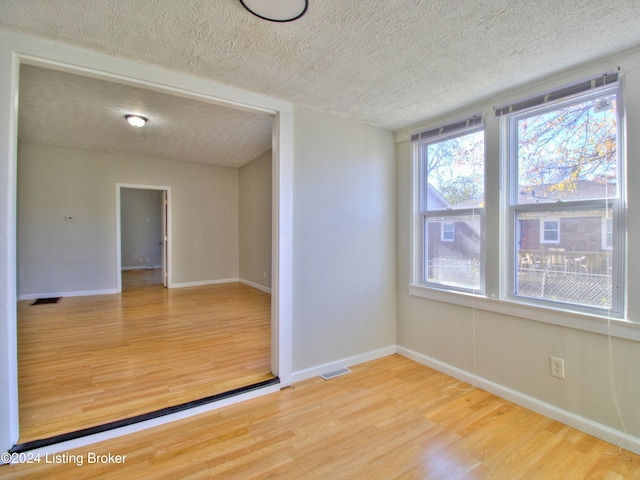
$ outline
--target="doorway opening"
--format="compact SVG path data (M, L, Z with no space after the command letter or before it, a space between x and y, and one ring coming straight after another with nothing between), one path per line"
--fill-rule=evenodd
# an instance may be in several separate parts
M285 356L288 359L290 355L288 342L281 343L280 338L280 333L278 329L278 315L280 304L277 300L278 296L278 274L280 265L275 263L273 277L270 271L260 269L260 279L273 278L273 290L275 295L274 302L271 302L271 295L263 291L258 293L255 288L251 288L251 281L247 282L243 285L239 283L233 287L242 294L242 298L246 298L248 289L258 294L256 296L261 304L259 308L265 313L263 318L259 321L267 328L262 327L262 333L259 333L261 347L251 349L250 352L257 351L261 352L261 357L260 361L264 363L266 371L258 375L265 375L269 378L258 378L252 379L251 385L261 385L274 379L282 369L280 367L282 360L280 356L281 344L283 345ZM171 249L172 242L171 237L171 212L170 203L171 197L170 188L165 186L154 186L130 184L118 184L116 187L116 198L120 202L123 189L130 188L136 188L145 190L160 190L166 197L167 202L165 209L165 214L163 218L167 220L164 223L167 228L166 233L160 237L164 239L164 247L159 266L167 273L162 275L166 287L172 286ZM274 198L263 203L273 209L273 219L268 222L273 228L273 233L265 234L274 239L274 251L267 252L266 256L270 256L275 259L281 257L276 253L275 249L281 248L278 242L278 227L280 219L278 209L278 198L277 194L278 184L273 187ZM82 293L78 296L74 296L80 307L84 306L89 317L96 317L95 311L103 306L98 306L93 302L98 296L105 300L110 297L112 292L100 291L97 289L89 294ZM71 225L64 224L68 227L76 227L84 222L95 230L96 225L106 229L109 225L113 228L113 221L104 221L107 216L95 215L91 212L87 211L86 215L76 217L76 222L67 222ZM117 288L115 293L122 293L123 288L122 275L121 273L124 265L123 258L121 231L118 231L116 246L118 252L115 257L117 265L115 278L117 278ZM269 177L278 178L278 146L280 135L280 126L277 115L273 124L274 151L271 157L276 160L270 168ZM108 338L107 333L102 334L94 332L91 336L86 337L85 345L90 347L89 351L93 350L92 354L95 353L97 346ZM96 195L96 189L91 186L87 185L85 189L88 196L82 198L89 198L92 202L84 202L80 199L77 204L83 206L90 206L106 197L103 195ZM137 322L127 322L126 317L119 320L110 333L115 334L111 339L118 340L120 333L129 329ZM78 157L86 156L86 151L80 152L72 149L72 147L53 147L67 162L69 158L69 153ZM204 305L204 301L199 299L195 300L189 300L185 299L182 309L178 308L175 310L180 312L177 316L184 315L184 305L194 306L198 309ZM175 292L175 296L172 300L174 306L180 307L179 296L188 291L188 288L179 288L175 289L170 289ZM92 261L88 263L92 270L95 266L95 259L103 260L106 255L95 254L95 249L92 254ZM113 244L110 238L114 238L106 230L100 234L100 240ZM34 143L32 148L28 149L37 158L41 158L34 150L41 150L45 147L38 146ZM171 363L172 368L180 369L179 358L184 357L184 354L177 357L175 361ZM75 364L86 364L86 356L80 356L76 357ZM71 354L75 354L74 349L78 342L75 342L64 350ZM221 286L211 285L205 285L204 282L191 282L194 283L202 283L202 287L217 289L221 289ZM193 379L194 383L201 384L204 373L195 373L201 377ZM114 377L117 376L110 372L102 372L101 379L105 379L110 376ZM238 388L243 388L248 383L243 383L241 387L228 386L224 390L234 391ZM207 343L202 336L202 330L197 329L200 343ZM104 168L104 172L111 172L116 169L110 165ZM116 229L121 229L122 219L118 218L116 222ZM115 211L116 216L121 214L121 204L119 203ZM69 306L71 297L66 297L62 303L64 305ZM145 270L147 266L147 258L146 253L142 253ZM174 379L183 378L182 369L180 373L172 375ZM125 355L119 355L114 358L127 362ZM34 400L43 397L34 390L33 395ZM237 328L237 322L229 321L230 328ZM153 261L151 256L149 256L149 264L155 267L158 264ZM21 385L21 402L26 396L23 388ZM21 423L21 433L28 433ZM216 342L209 342L209 350L215 350L210 347ZM69 318L78 312L64 316L64 318ZM64 335L61 331L61 337L69 337L68 333ZM184 282L175 286L185 287ZM57 180L53 179L49 179L53 185ZM108 326L107 322L102 322L101 326ZM113 192L112 182L108 189ZM67 194L64 188L57 188ZM169 289L162 289L169 295ZM193 314L195 316L202 313L198 311ZM268 298L267 302L258 298ZM33 433L39 437L43 433ZM62 169L59 176L64 177ZM105 399L104 404L112 401ZM96 402L94 401L91 408L94 408ZM114 197L109 195L112 203ZM248 316L243 314L243 318L249 318ZM181 276L176 278L180 282ZM24 351L24 348L20 347L18 349ZM51 321L52 316L47 315ZM249 319L254 323L254 318ZM253 281L257 284L261 281ZM205 297L211 296L205 293ZM225 382L219 382L221 386ZM214 187L212 190L218 192ZM72 177L67 175L67 179ZM288 335L288 331L283 333ZM80 182L74 182L76 185ZM177 255L176 258L182 258ZM62 389L53 389L57 391ZM141 393L137 396L143 396ZM70 289L65 290L67 293ZM145 377L149 378L150 374ZM246 352L246 348L242 349ZM256 362L251 361L252 364Z
M146 286L161 285L166 288L169 286L170 228L170 187L166 186L116 184L116 210L117 274L119 279L117 290L122 291L132 288Z

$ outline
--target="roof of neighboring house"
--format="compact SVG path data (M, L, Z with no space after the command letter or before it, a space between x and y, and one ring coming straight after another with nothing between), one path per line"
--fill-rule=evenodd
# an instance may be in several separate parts
M484 207L484 198L469 199L462 202L459 202L453 205L446 200L439 191L429 184L427 189L428 201L431 210L448 209L461 209L480 208ZM434 208L433 205L437 205Z
M617 195L617 183L611 183L607 184L600 182L583 180L574 182L567 188L562 188L561 184L553 184L533 185L520 188L518 200L518 203L523 204L554 202L585 200L612 197Z
M429 210L433 210L446 209L451 207L450 203L446 200L438 190L429 183L427 186L427 203L429 207Z
M571 201L597 199L617 196L617 183L611 183L605 184L601 182L583 180L574 182L571 187L562 189L558 184L545 184L522 187L519 192L518 204L524 204L554 202ZM430 185L428 187L428 201L438 206L434 209L461 209L480 208L484 207L484 197L470 199L451 205L444 198L435 188Z

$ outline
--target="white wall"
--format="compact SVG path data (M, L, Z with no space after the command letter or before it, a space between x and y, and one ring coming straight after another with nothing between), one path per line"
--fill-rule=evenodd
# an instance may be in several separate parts
M408 141L401 141L396 147L397 163L398 218L397 295L398 308L397 337L398 345L416 354L424 361L463 376L489 382L501 393L514 394L516 399L564 419L611 441L616 441L624 429L615 407L609 370L609 339L607 335L607 320L581 319L571 314L557 315L553 318L543 310L532 310L527 320L504 305L498 305L505 313L473 308L409 295L410 271L411 171L412 151ZM639 321L640 299L637 294L640 260L633 252L640 238L640 191L634 187L640 180L640 135L640 56L637 52L617 58L612 58L539 85L511 93L496 101L471 107L467 113L486 111L487 160L495 167L498 160L499 124L492 116L492 106L498 104L620 66L624 75L624 92L627 114L628 199L628 278L629 320ZM640 432L640 344L637 340L640 325L613 321L614 335L612 339L613 378L626 430L635 440L623 444L638 451ZM499 240L499 185L497 177L487 179L486 215L489 227L487 269L489 275L498 276ZM549 359L551 355L565 359L566 380L551 377ZM557 320L573 327L552 325ZM581 323L594 328L581 329Z
M272 152L268 151L239 169L239 250L240 260L239 265L240 279L268 290L271 288L272 260Z
M393 138L390 132L332 115L297 107L294 112L295 152L294 184L293 353L294 372L395 345L395 329L394 209L395 203Z
M173 258L172 284L178 284L213 281L238 277L238 192L237 169L112 154L76 149L21 143L18 164L18 209L18 274L19 296L26 297L68 292L108 292L116 289L116 183L171 186L173 245L169 245ZM75 215L75 222L65 222L65 215Z

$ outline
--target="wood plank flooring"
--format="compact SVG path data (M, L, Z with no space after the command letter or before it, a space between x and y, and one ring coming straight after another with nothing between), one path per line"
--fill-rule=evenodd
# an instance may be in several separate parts
M18 303L18 344L20 443L48 437L141 414L213 395L273 378L270 367L270 295L239 283L172 289L149 283L148 270L123 273L123 294L63 298L59 304L30 306L31 300Z
M65 453L68 458L80 458L83 463L41 464L0 466L0 477L8 479L38 478L57 479L265 479L479 479L602 479L615 480L640 478L640 457L616 447L397 355L352 367L352 373L326 381L316 377L279 392L204 414ZM87 464L90 454L127 455L122 464Z

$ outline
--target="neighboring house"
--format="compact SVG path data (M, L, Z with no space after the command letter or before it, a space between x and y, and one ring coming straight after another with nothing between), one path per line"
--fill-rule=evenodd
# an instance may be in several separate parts
M592 216L586 217L582 215L573 217L566 215L559 215L554 218L530 215L525 219L521 219L518 224L519 234L519 246L521 250L538 250L546 248L562 248L568 251L587 252L598 252L611 250L612 226L611 219L607 219L605 215L596 215L595 210Z
M466 216L458 217L444 217L440 219L433 217L429 221L427 245L429 259L465 260L477 258L479 254L478 249L480 233L480 223ZM427 202L430 210L447 210L459 208L468 208L479 205L479 201L469 201L451 206L439 191L429 184L427 188Z
M602 252L611 250L612 228L611 215L608 219L605 211L596 208L587 210L579 210L572 212L562 211L555 217L550 217L547 211L538 215L533 212L528 212L526 218L521 218L518 223L519 250L542 250L546 248L560 248L570 252ZM608 192L603 184L591 181L577 181L571 190L559 190L553 185L540 185L528 187L520 192L519 203L541 203L571 201L604 197L608 194L614 196L616 185L608 185Z
M610 275L612 241L612 217L606 209L593 207L573 210L559 210L557 216L549 215L549 211L541 212L530 211L520 215L517 225L518 253L518 263L520 268L541 268L583 273ZM558 189L556 185L540 185L528 187L520 192L519 203L542 203L585 200L615 196L616 184L607 185L592 181L577 181L571 185L570 189Z
M519 263L521 267L551 267L555 269L588 271L592 273L606 273L611 248L612 232L612 217L607 218L606 211L595 209L559 211L557 217L550 217L548 212L527 212L526 217L522 214L517 225ZM477 259L480 231L480 223L468 217L456 217L430 218L428 230L428 258L439 262ZM608 193L601 183L590 181L578 181L568 190L559 190L556 185L539 185L528 187L520 192L519 203L544 203L597 198L614 194L615 185L608 185ZM478 200L470 200L454 205L449 204L433 186L429 185L427 191L427 200L431 210L469 209L481 205Z

